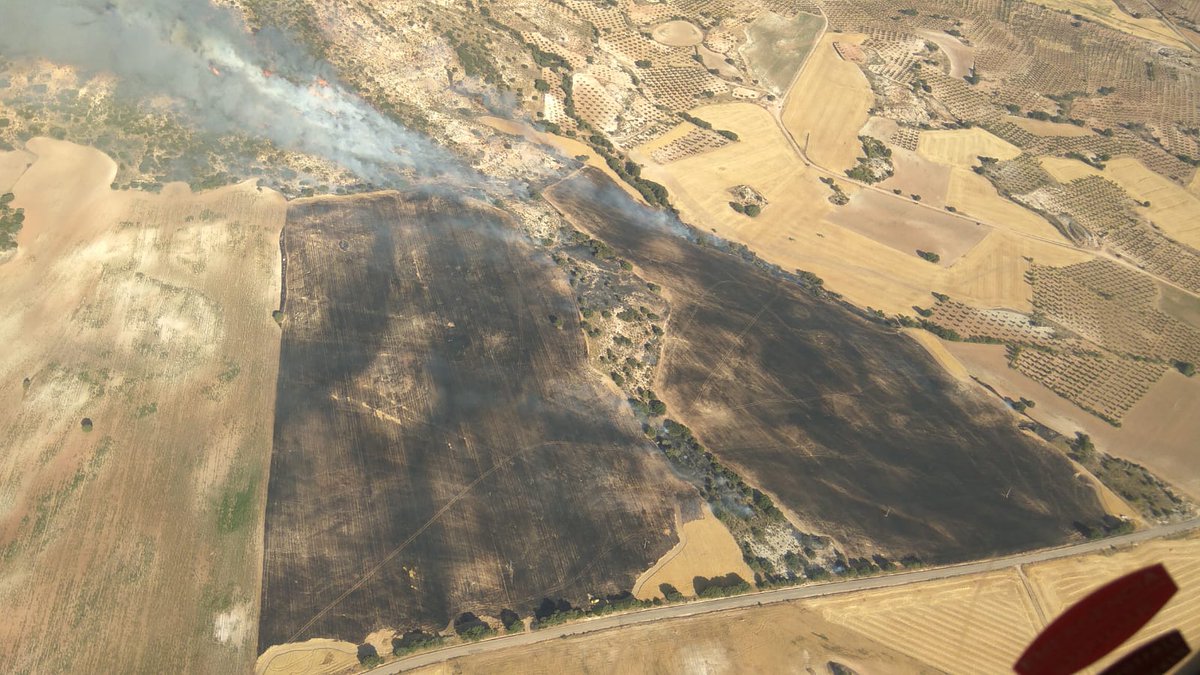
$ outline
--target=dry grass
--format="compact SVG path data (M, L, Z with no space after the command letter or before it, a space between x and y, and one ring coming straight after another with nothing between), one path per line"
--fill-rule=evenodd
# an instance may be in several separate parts
M917 152L929 160L958 167L970 167L977 164L980 156L992 157L1002 160L1012 159L1020 155L1020 149L979 127L972 128L921 132Z
M195 196L177 184L157 195L109 190L117 165L101 153L63 142L35 138L28 147L39 157L13 189L28 216L16 256L0 267L0 339L7 345L0 369L0 439L0 660L13 670L234 672L253 662L261 567L262 507L273 417L280 330L270 316L279 303L280 261L277 242L285 207L280 197L245 184ZM84 416L94 421L90 433L80 429Z
M815 600L809 604L820 610L827 620L841 624L946 672L1006 672L1041 627L1035 608L1015 569L896 588Z
M857 65L840 59L832 45L834 41L860 44L866 36L843 33L839 34L826 33L817 44L794 85L787 95L782 114L782 121L814 162L828 169L839 171L851 168L862 151L857 137L859 130L868 119L868 111L874 103L874 95L867 80Z
M1064 157L1042 157L1037 158L1043 169L1059 182L1064 184L1077 179L1092 176L1104 176L1103 172L1078 160Z
M1188 51L1189 47L1173 30L1157 18L1135 18L1121 10L1120 6L1112 0L1032 0L1036 3L1053 9L1066 10L1131 35Z
M712 577L721 576L734 572L746 580L753 580L754 573L744 561L741 549L729 531L712 513L708 506L704 504L700 518L683 523L679 529L680 542L638 579L633 588L633 594L640 599L661 598L660 584L670 584L687 596L695 596L693 580L696 576Z
M1146 641L1172 628L1178 628L1190 645L1200 640L1200 537L1193 535L1187 538L1155 540L1115 553L1100 553L1048 562L1027 568L1027 575L1042 608L1051 617L1056 616L1090 592L1121 575L1155 563L1163 563L1180 589L1167 605L1141 630L1114 653L1096 663L1096 670L1101 669Z

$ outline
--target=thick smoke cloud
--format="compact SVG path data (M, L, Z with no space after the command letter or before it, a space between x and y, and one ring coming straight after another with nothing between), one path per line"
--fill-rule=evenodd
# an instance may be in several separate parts
M11 58L41 58L78 67L85 72L112 72L118 76L122 93L137 96L167 95L179 102L187 114L208 129L221 133L238 132L267 138L280 147L328 158L376 185L403 185L405 173L457 186L483 187L484 180L431 140L390 120L334 81L327 68L279 35L266 31L250 36L230 12L213 6L204 0L0 0L0 53Z

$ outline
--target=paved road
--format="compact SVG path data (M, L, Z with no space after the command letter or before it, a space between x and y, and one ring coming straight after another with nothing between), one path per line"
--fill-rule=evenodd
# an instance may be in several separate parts
M1006 557L956 565L873 577L771 590L724 598L697 601L606 616L552 627L536 631L498 637L475 643L457 645L400 659L370 671L374 675L388 675L471 655L535 644L555 639L658 621L668 620L754 606L945 579L999 570L1094 552L1183 533L1200 527L1200 517L1190 520L1111 538L1062 547L1029 552Z

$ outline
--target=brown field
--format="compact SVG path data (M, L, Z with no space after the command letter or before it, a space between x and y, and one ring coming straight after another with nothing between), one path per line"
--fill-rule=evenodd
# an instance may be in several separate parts
M800 161L767 111L745 102L702 107L692 113L719 128L734 130L742 139L737 143L663 166L648 160L642 174L667 186L683 220L744 244L787 269L805 268L823 277L830 286L858 304L881 308L890 312L911 311L911 304L924 301L940 267L832 223L819 221L819 217L835 208L828 200L831 191ZM758 217L750 218L730 210L728 188L741 184L750 184L767 198L769 203ZM631 154L637 161L646 161L646 146ZM854 195L858 189L850 184L843 184L847 194Z
M1146 641L1172 628L1179 629L1189 644L1194 645L1200 640L1200 537L1193 534L1185 538L1154 540L1115 553L1107 552L1052 561L1026 567L1026 574L1042 609L1050 617L1056 616L1088 593L1114 578L1148 565L1162 562L1180 589L1163 609L1141 630L1112 655L1100 660L1095 667L1097 672Z
M785 138L764 110L751 104L735 103L698 108L692 114L740 135L740 142L660 166L648 157L661 140L637 148L632 157L647 164L643 174L667 186L684 220L745 245L785 269L806 269L824 278L828 286L856 304L895 313L911 313L912 304L928 305L930 289L948 293L963 301L985 307L1004 307L1029 311L1030 288L1024 277L1030 257L1045 264L1065 265L1090 259L1090 254L1017 234L1062 239L1055 228L1032 212L1000 197L988 181L967 169L952 168L951 190L963 183L972 190L970 198L961 198L961 204L983 205L979 215L1000 228L1011 228L1015 234L999 231L977 235L972 222L872 191L860 191L852 184L843 184L853 203L837 208L827 200L831 192L789 149ZM756 219L739 214L728 207L728 188L742 183L753 185L770 203ZM949 267L931 264L915 256L915 250L926 246L940 254ZM880 228L871 224L878 216L905 223L904 228ZM854 217L855 211L870 210L871 218ZM946 167L920 157L923 165ZM686 130L672 130L668 138Z
M1158 307L1164 312L1196 328L1200 328L1200 298L1172 286L1159 283L1159 298Z
M892 157L894 175L879 183L880 187L890 190L899 188L904 195L916 194L921 196L923 203L938 207L948 204L948 191L952 173L955 169L939 163L931 161L915 152L907 149L894 147ZM869 136L870 130L864 130Z
M868 119L868 111L874 103L874 95L867 80L857 65L840 59L832 45L834 41L860 44L866 36L842 33L826 33L817 44L795 83L787 94L782 113L782 121L812 161L828 169L839 172L852 167L861 152L861 145L857 138L858 131Z
M949 267L991 233L988 228L950 214L938 212L875 190L863 190L851 197L849 204L829 212L824 220L844 227L908 255L916 256L916 250L932 251L940 256L939 266Z
M993 157L1002 160L1012 159L1020 154L1020 149L979 127L972 127L967 129L960 129L933 131L925 131L921 133L917 152L929 160L958 167L970 167L979 163L978 156Z
M1027 412L1031 417L1068 436L1077 431L1088 433L1100 450L1141 464L1163 479L1194 497L1200 497L1200 469L1195 456L1195 439L1200 437L1200 381L1170 370L1123 418L1121 428L1114 427L1079 408L1041 384L1008 366L1004 346L960 343L946 343L947 349L964 364L970 373L1011 398L1026 397L1038 404Z
M753 579L754 573L744 561L742 551L728 529L713 514L708 505L704 503L698 518L677 525L680 541L651 568L639 577L632 590L633 594L640 599L663 598L659 585L665 583L670 584L687 596L695 596L693 580L695 576L714 577L723 576L732 572L747 580Z
M1094 131L1087 127L1066 123L1057 123L1046 120L1037 120L1026 117L1009 115L1002 118L1037 136L1052 137L1079 137L1095 135Z
M117 164L99 152L60 141L36 139L27 144L38 159L12 188L28 216L16 256L1 266L0 336L7 346L0 373L0 535L0 661L9 671L150 672L237 672L253 663L262 557L262 513L274 402L280 330L270 316L279 303L280 265L278 238L285 208L281 197L244 184L194 196L183 185L168 185L161 195L109 190ZM80 427L84 416L94 423L90 433Z
M850 667L860 673L929 673L937 671L891 647L885 647L865 636L825 618L822 613L797 602L791 602L640 625L467 657L413 671L423 675L478 674L514 675L535 674L557 675L566 672L591 673L734 673L829 672L826 664L831 660Z

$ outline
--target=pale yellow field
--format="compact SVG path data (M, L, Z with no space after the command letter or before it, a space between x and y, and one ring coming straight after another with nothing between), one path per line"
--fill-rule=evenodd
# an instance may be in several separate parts
M1071 158L1046 156L1038 158L1039 163L1053 178L1061 183L1065 183L1080 178L1095 175L1104 175L1101 171L1082 162Z
M1031 311L1031 287L1025 280L1025 273L1030 267L1029 257L1039 264L1062 266L1091 259L1091 254L1064 246L1059 246L997 229L949 269L944 277L938 280L941 286L934 289L948 294L956 299L980 307L1000 307L1027 312Z
M686 135L693 129L698 128L688 122L682 122L670 130L638 147L636 151L647 157L656 151L676 140Z
M1026 117L1016 116L1005 116L1004 120L1012 123L1035 135L1049 137L1078 137L1094 135L1093 131L1085 126L1078 126L1067 123L1058 123L1047 120L1037 120Z
M1200 196L1200 171L1198 171L1193 177L1191 181L1188 186L1188 189L1193 195Z
M1089 175L1099 175L1120 185L1131 197L1139 202L1149 201L1151 206L1140 210L1146 217L1161 228L1166 235L1194 247L1200 246L1200 197L1148 169L1137 160L1129 157L1121 157L1110 160L1102 171L1074 159L1054 157L1046 157L1039 160L1045 169L1058 181L1065 182Z
M970 374L964 365L952 354L946 348L941 339L925 330L916 328L904 328L903 332L919 344L950 374L958 380L969 380Z
M1149 201L1151 205L1145 212L1149 219L1160 227L1168 236L1194 247L1200 247L1200 198L1162 176L1149 170L1136 159L1121 156L1107 163L1103 174L1119 184L1136 200L1142 202Z
M812 161L825 168L839 172L852 167L861 153L861 144L857 138L858 131L867 120L874 98L870 85L856 64L842 60L831 45L834 41L859 44L866 36L846 33L827 33L815 47L801 74L786 97L781 120Z
M1041 628L1037 611L1016 570L1012 569L960 578L814 600L807 604L822 613L827 620L843 625L922 662L951 673L986 672L1009 672L1016 659Z
M979 127L973 127L966 129L958 129L921 132L917 152L929 160L959 167L969 167L978 164L978 156L993 157L1002 160L1012 159L1020 154L1020 149Z
M1109 554L1102 553L1048 562L1028 567L1026 573L1044 611L1051 617L1056 616L1091 591L1124 574L1155 563L1163 563L1180 589L1166 607L1116 653L1097 662L1097 671L1146 641L1172 628L1178 628L1190 645L1200 642L1200 537L1193 535L1189 538L1150 541L1131 549Z
M791 602L645 624L470 656L414 671L423 675L479 674L494 675L560 675L564 673L676 673L721 675L739 673L829 673L827 662L834 661L861 673L907 674L936 672L928 666L906 655L825 618L802 603Z
M961 213L977 218L1001 229L1066 243L1066 239L1045 219L1033 212L999 195L988 180L967 168L953 167L950 174L946 203L955 206Z
M327 639L312 639L307 642L272 646L258 658L255 668L256 675L329 675L358 670L357 646L352 643Z
M1036 3L1054 9L1069 11L1121 31L1138 37L1185 50L1191 49L1172 29L1157 18L1135 18L1123 12L1113 0L1032 0Z
M686 596L694 596L694 576L710 577L721 576L732 572L751 582L754 577L753 572L745 562L740 547L728 530L712 513L708 506L704 504L700 518L684 523L679 528L679 543L669 551L652 567L640 576L633 588L632 593L640 599L663 598L659 585L665 583L672 585Z

